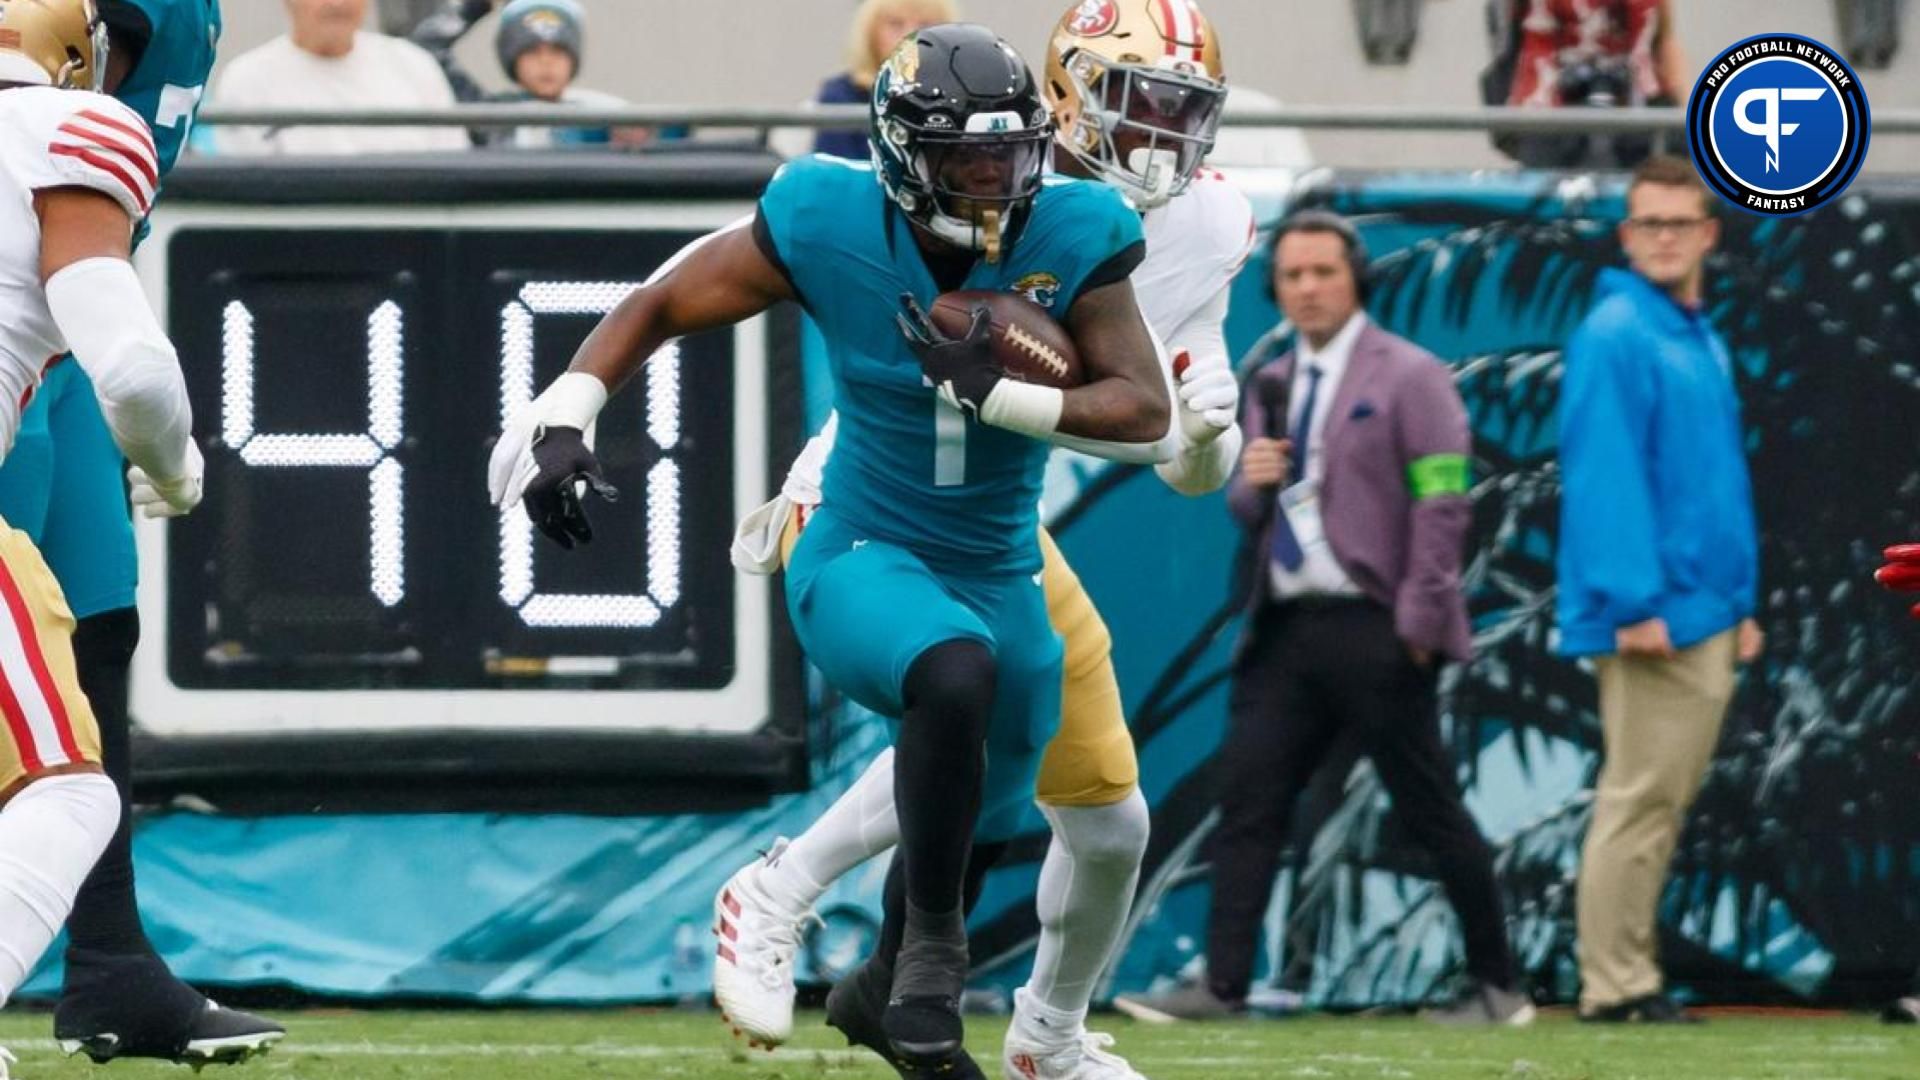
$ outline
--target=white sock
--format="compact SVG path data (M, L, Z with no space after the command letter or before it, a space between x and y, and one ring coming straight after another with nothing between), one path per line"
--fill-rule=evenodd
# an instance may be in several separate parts
M858 865L898 844L899 830L893 795L894 750L885 749L855 782L817 821L791 842L785 853L762 874L762 883L780 899L792 903L798 911L811 907L831 884Z
M1061 1042L1079 1035L1098 979L1106 968L1129 913L1149 835L1150 817L1145 799L1137 789L1119 803L1096 807L1041 807L1054 832L1039 878L1036 903L1041 928L1033 971L1024 993L1016 996L1016 1024L1031 1037L1044 1042Z
M85 773L47 777L25 784L0 811L0 1006L19 987L65 923L75 895L119 825L119 800L113 784L105 775Z

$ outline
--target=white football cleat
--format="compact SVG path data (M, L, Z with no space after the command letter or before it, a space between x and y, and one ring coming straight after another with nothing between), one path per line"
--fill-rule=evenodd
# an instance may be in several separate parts
M1062 1046L1048 1046L1022 1039L1015 1028L1010 1028L1003 1047L1002 1068L1004 1080L1147 1080L1124 1059L1108 1051L1115 1041L1110 1034L1082 1031L1074 1041Z
M718 892L714 906L714 933L718 936L713 972L714 996L724 1018L749 1045L770 1050L792 1036L795 989L793 966L804 925L813 917L811 909L794 912L768 894L760 879L767 867L779 859L789 842L781 837L766 855L738 871Z

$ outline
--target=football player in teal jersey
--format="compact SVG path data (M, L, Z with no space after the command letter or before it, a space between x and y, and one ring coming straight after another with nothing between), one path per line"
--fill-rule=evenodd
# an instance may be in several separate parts
M143 932L135 899L130 840L130 722L128 714L128 673L139 630L135 602L136 558L122 472L124 465L84 373L68 357L51 365L23 417L14 449L0 469L0 515L39 544L78 621L73 641L80 680L100 723L105 767L122 795L122 824L78 895L70 918L65 983L55 1014L55 1036L70 1053L84 1051L99 1062L121 1057L151 1057L193 1064L243 1061L283 1036L282 1026L244 1012L222 1009L172 975ZM184 146L212 66L222 24L217 0L96 0L110 40L105 89L145 118L152 131L161 179L171 169Z
M970 844L1007 839L1031 797L1040 753L1058 720L1061 648L1045 612L1036 529L1042 472L1052 442L1142 463L1170 456L1171 399L1127 276L1145 253L1139 217L1111 187L1044 175L1052 121L1031 74L1014 50L983 27L948 23L909 36L877 76L871 108L872 165L816 157L788 163L767 187L755 216L693 244L601 322L564 373L507 427L489 465L491 495L502 508L521 502L537 527L564 546L590 539L584 493L611 494L582 433L619 386L668 340L747 319L785 299L802 303L826 337L840 429L825 477L825 502L803 534L788 566L786 594L802 646L831 683L863 705L898 720L896 774L907 918L885 1001L875 1003L863 1041L884 1053L905 1076L982 1076L963 1048L958 1003L968 964L961 900ZM1053 313L1074 337L1088 372L1086 385L1064 391L1010 380L994 363L982 316L957 340L939 335L921 313L937 295L962 288L1006 290L1044 277L1052 280Z

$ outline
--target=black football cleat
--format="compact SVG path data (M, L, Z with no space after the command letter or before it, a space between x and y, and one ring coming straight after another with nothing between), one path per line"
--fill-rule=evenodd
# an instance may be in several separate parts
M916 932L916 914L909 905L908 929L894 965L894 976L881 1026L896 1057L915 1065L937 1065L963 1054L964 1028L959 1005L969 968L968 944L958 911L947 918L927 918L927 929Z
M903 1080L987 1080L986 1075L964 1049L957 1048L933 1060L911 1061L897 1053L890 1043L884 1023L892 979L891 974L870 961L858 967L832 987L826 1001L827 1023L847 1037L850 1045L862 1046L884 1059Z
M84 1053L97 1064L125 1058L153 1058L200 1068L210 1064L238 1064L267 1051L286 1034L281 1025L245 1012L222 1008L176 978L156 955L114 956L75 949L69 953L67 981L54 1013L55 1038L67 1054Z

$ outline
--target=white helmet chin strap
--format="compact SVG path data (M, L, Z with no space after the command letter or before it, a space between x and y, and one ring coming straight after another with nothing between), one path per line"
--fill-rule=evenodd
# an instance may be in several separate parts
M937 210L927 220L926 228L940 239L961 248L988 253L988 262L996 262L1001 251L1010 216L1002 212L988 212L989 224L982 224Z
M1144 211L1165 205L1172 197L1178 178L1179 155L1176 150L1141 147L1129 152L1125 177L1129 190L1125 193L1137 209Z

